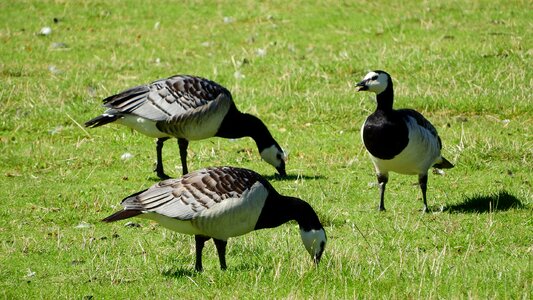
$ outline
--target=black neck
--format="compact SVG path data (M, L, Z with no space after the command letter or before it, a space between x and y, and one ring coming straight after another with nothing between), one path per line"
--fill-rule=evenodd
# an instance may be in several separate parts
M394 101L394 91L390 88L385 89L382 93L377 95L376 98L378 105L377 110L391 111L392 109L392 105Z
M316 213L308 203L300 199L293 197L283 196L274 191L272 191L266 200L260 216L255 226L255 230L267 228L273 228L281 225L289 221L294 220L297 222L302 230L309 231L313 229L317 230L323 228Z
M224 119L216 135L216 136L226 138L232 138L251 137L255 141L259 151L276 144L276 143L268 129L260 119L252 115L239 112L234 106L228 113Z
M390 111L394 110L393 109L394 93L393 89L392 84L388 86L386 90L376 96L377 102L377 110Z

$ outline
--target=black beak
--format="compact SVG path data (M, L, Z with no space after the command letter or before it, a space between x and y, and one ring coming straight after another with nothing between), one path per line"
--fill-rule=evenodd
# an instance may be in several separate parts
M364 80L360 82L355 85L356 90L359 91L363 91L368 90L368 88L366 84L366 80Z
M276 169L281 177L286 177L287 175L285 168L285 163L283 160L280 165L281 166L276 167Z

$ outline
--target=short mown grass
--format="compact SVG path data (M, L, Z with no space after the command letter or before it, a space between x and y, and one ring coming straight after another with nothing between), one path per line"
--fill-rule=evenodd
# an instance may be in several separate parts
M533 277L532 159L532 49L531 4L526 1L388 1L325 1L312 5L305 1L216 1L58 1L5 1L0 3L0 200L0 295L4 298L90 299L137 298L452 298L531 298ZM134 220L141 227L126 227L124 222L104 224L99 221L117 209L122 198L158 182L152 170L155 161L154 140L117 125L88 130L79 125L102 112L101 99L129 87L179 73L199 75L215 80L230 89L240 110L258 115L289 154L288 179L276 179L273 168L261 161L252 140L213 139L190 143L189 169L218 165L244 166L265 175L281 193L305 199L316 209L328 234L328 246L319 268L315 268L301 243L295 222L228 240L228 271L220 271L213 243L204 249L204 273L194 273L194 238L166 230L148 221ZM432 212L424 215L416 177L392 174L387 188L385 214L377 211L379 197L372 166L360 140L359 129L366 116L375 108L374 95L354 92L353 85L372 69L386 69L394 78L397 106L417 109L433 122L444 142L443 154L457 166L443 176L429 175L428 203ZM177 145L169 141L164 152L168 174L181 175ZM44 25L53 28L48 37L37 34ZM134 158L124 161L119 158L128 151Z

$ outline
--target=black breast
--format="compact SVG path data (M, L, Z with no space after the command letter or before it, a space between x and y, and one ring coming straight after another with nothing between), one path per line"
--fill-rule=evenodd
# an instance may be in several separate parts
M383 111L377 111L368 117L364 125L362 137L366 148L373 156L382 159L392 159L402 151L407 145L409 141L408 134L408 129L402 117L394 111L387 113Z

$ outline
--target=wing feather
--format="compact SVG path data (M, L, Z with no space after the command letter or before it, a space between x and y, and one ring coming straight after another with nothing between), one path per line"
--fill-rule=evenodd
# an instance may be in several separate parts
M212 81L199 77L184 75L177 75L166 79L161 79L153 82L147 85L143 85L131 88L116 95L104 99L104 106L116 114L133 114L150 120L161 121L187 112L205 105L217 98L220 94L224 94L230 99L232 99L231 94L226 88Z
M160 214L165 216L182 220L190 220L195 218L201 212L207 210L229 198L240 198L255 182L260 181L266 186L270 184L256 173L250 170L227 167L209 168L190 173L179 179L169 179L156 184L144 191L130 196L123 200L122 203L124 210L136 210L144 213L151 212Z
M423 115L416 111L411 109L401 109L397 111L400 111L404 113L409 117L413 118L419 126L423 127L425 129L436 139L440 150L442 146L441 140L436 129Z

